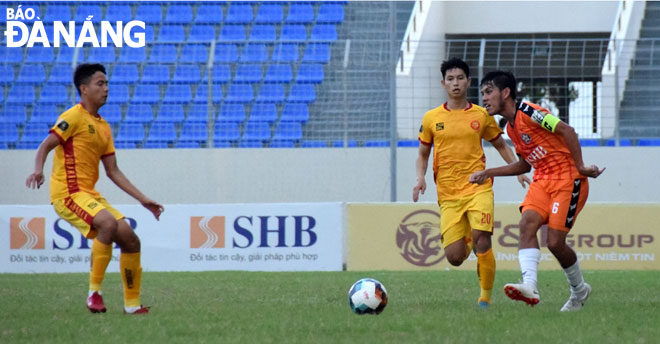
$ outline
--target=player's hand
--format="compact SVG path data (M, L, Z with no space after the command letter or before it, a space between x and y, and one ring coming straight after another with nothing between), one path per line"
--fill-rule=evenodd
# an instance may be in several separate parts
M27 178L26 182L26 186L29 188L35 189L36 186L37 190L44 182L44 177L43 172L35 172L31 174Z
M531 184L531 180L524 174L520 174L522 175L518 175L517 178L520 184L522 185L523 189L527 186Z
M470 183L483 184L489 178L486 173L485 170L483 171L479 171L475 172L469 177L469 181Z
M164 207L160 204L150 199L141 202L142 205L150 211L151 211L154 216L159 221L159 217L164 210Z
M580 168L578 168L579 173L585 176L589 177L596 178L601 174L604 172L605 168L600 169L595 165L591 165L586 167L584 165Z
M423 195L426 189L426 184L424 179L422 179L417 181L419 182L414 186L413 191L413 201L416 202L418 201L420 192L422 193Z

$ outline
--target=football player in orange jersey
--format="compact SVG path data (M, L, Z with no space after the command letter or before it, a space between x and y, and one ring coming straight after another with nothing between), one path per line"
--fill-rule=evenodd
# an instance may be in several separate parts
M508 120L506 128L520 158L517 162L508 165L476 172L469 178L471 182L481 184L496 176L516 175L530 171L531 167L535 169L532 183L520 208L522 215L520 222L519 260L523 281L517 284L511 283L505 285L504 291L511 299L523 301L532 306L540 302L537 283L537 273L540 254L537 232L544 223L548 226L548 247L563 268L570 287L571 295L560 311L575 311L581 309L591 292L591 286L584 281L575 252L566 243L566 237L588 197L588 177L597 178L605 169L600 169L595 165L585 166L578 137L574 129L538 105L516 100L516 79L511 73L503 71L495 71L487 74L480 83L483 103L490 115L499 114Z
M440 209L441 240L448 262L455 266L461 265L468 257L473 247L476 249L477 269L481 290L478 305L485 308L490 304L492 287L495 274L495 261L492 249L491 239L493 228L494 204L492 186L490 182L480 185L470 184L469 177L471 173L485 168L485 157L482 145L482 139L490 141L507 163L511 163L516 160L513 152L501 136L502 131L485 109L467 101L467 91L470 84L469 67L464 61L455 58L444 62L441 67L443 78L442 83L447 93L448 101L441 106L427 112L424 116L419 135L420 145L416 166L417 182L413 189L413 201L418 202L420 192L424 193L426 188L425 175L431 150L433 149L433 169ZM522 175L518 179L524 188L530 181L526 176Z
M87 238L94 239L91 251L90 287L87 302L88 309L94 313L107 311L102 296L101 284L104 278L107 266L112 257L112 244L116 242L121 249L120 259L120 270L124 284L124 312L128 314L146 314L150 308L140 305L140 287L142 270L140 262L140 241L121 213L110 205L94 187L98 179L99 161L103 162L107 176L124 191L136 199L158 219L163 210L163 206L142 194L128 179L118 167L115 155L115 149L109 124L100 115L98 111L105 103L108 95L108 83L104 66L99 64L80 64L74 72L74 83L82 101L60 115L57 121L37 150L34 172L30 174L26 181L26 185L31 188L39 188L44 182L43 167L46 159L51 150L55 149L50 185L51 202L57 214L75 227Z

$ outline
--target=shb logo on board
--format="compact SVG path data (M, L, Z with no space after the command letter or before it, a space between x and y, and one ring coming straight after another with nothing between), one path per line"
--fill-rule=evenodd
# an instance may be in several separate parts
M429 210L419 210L409 214L400 222L396 235L396 242L401 251L400 253L406 261L418 266L431 266L440 262L445 256L441 242L441 236L439 228L440 217L437 212Z
M190 248L225 248L225 216L219 216L205 217L199 216L190 216Z
M45 249L45 218L43 217L28 218L16 217L10 217L10 249Z

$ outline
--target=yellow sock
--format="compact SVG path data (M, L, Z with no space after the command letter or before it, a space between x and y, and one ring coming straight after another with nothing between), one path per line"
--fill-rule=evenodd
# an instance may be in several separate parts
M140 306L140 289L142 269L140 263L140 252L134 253L124 253L122 252L120 256L120 270L124 286L124 299L125 307L136 307Z
M92 245L91 256L90 279L90 290L95 291L102 291L101 287L107 268L112 256L112 244L104 244L95 238Z
M481 290L479 301L485 301L490 303L491 295L492 290L495 276L495 270L496 264L493 253L491 247L487 252L483 253L477 253L477 273L478 273Z

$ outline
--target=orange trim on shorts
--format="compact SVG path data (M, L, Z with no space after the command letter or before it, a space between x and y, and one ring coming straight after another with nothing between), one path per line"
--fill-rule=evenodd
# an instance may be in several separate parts
M93 216L75 203L75 201L69 196L64 199L64 203L66 207L80 218L92 228L92 227L94 216Z

